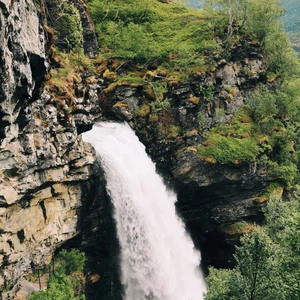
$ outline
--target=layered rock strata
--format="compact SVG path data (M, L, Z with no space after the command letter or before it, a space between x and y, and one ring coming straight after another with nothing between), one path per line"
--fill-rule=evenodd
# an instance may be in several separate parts
M82 185L90 176L90 166L95 162L95 153L89 145L83 143L77 129L81 131L92 124L91 109L95 117L95 103L99 86L95 83L88 85L83 81L78 87L78 98L74 100L74 105L77 110L77 115L73 115L62 108L46 91L41 88L47 69L44 31L35 5L31 0L11 1L0 1L0 60L0 98L1 131L0 138L0 290L9 283L15 283L24 273L40 267L49 262L55 250L64 242L78 234L78 221L83 200Z
M249 94L255 91L261 84L266 84L266 67L259 45L247 37L237 43L232 45L228 60L217 58L217 68L212 71L194 73L185 84L173 82L154 69L144 75L155 81L167 81L167 90L163 96L169 103L167 107L160 107L155 111L152 104L155 100L149 96L149 87L145 84L121 84L111 91L109 87L103 90L101 106L105 117L127 121L133 127L140 139L144 143L149 154L156 163L158 169L164 176L169 183L178 193L178 210L192 233L195 243L203 249L204 255L204 263L219 266L232 266L232 260L233 246L238 243L240 234L227 234L225 228L238 222L262 222L262 216L261 209L263 205L254 200L262 193L266 186L266 170L260 169L255 163L245 162L234 164L211 163L198 156L195 148L205 142L205 133L218 124L224 124L232 119L239 109L244 105Z

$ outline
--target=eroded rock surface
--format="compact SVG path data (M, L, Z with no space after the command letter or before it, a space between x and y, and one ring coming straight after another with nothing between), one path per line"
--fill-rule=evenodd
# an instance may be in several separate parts
M233 45L227 59L216 58L216 69L205 72L194 72L185 83L169 80L159 73L159 69L146 72L144 76L147 80L167 82L167 87L163 97L168 103L165 107L156 99L152 87L146 84L118 84L114 89L106 88L102 94L104 99L101 103L104 117L127 121L136 132L152 158L157 164L158 169L175 189L178 193L178 210L192 233L195 243L203 249L205 264L212 264L216 266L230 266L232 262L232 253L239 240L240 234L229 235L223 229L238 222L261 222L262 218L261 209L263 205L254 200L262 193L266 186L266 172L258 168L255 163L245 162L235 164L231 163L225 164L208 162L197 154L196 148L206 141L205 133L218 124L225 124L230 121L245 103L249 94L254 92L260 85L266 83L266 66L261 53L261 48L250 37L246 37ZM109 71L113 73L113 67Z
M76 116L63 109L46 91L42 91L41 85L47 70L44 29L35 5L32 0L10 1L0 1L0 47L0 113L1 117L0 124L1 131L0 138L0 290L10 282L15 283L22 275L33 268L40 267L49 262L55 250L64 242L78 234L78 221L82 204L82 184L90 177L90 166L95 162L95 154L92 148L83 142L78 133L78 127L82 131L93 123L93 118L84 118L83 116L95 115L95 101L97 101L97 83L85 84L78 86L78 96L74 104L77 109ZM84 98L87 94L89 103Z

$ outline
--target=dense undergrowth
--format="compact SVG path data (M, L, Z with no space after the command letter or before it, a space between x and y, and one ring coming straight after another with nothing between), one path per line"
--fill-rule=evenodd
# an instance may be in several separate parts
M163 61L171 66L177 66L178 68L191 69L200 67L205 63L201 56L206 51L218 51L220 48L211 34L207 14L198 10L190 10L183 6L176 3L163 4L158 1L152 0L136 1L138 0L120 2L115 0L107 2L103 1L94 0L89 3L91 14L96 24L96 29L99 35L99 40L100 50L105 56L136 60L138 62L142 64L148 64L155 61Z

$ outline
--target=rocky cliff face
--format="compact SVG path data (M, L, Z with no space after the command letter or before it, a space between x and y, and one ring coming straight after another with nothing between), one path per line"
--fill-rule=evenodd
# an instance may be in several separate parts
M262 58L260 47L250 37L232 45L228 60L219 58L216 69L212 71L194 73L185 84L170 80L154 68L145 74L145 81L168 81L167 88L164 97L170 103L166 106L155 107L153 98L149 94L149 86L145 84L132 84L126 83L118 85L115 89L105 88L101 104L105 117L128 121L145 145L149 154L157 164L157 168L165 177L168 182L178 193L178 210L192 234L195 243L202 248L204 265L211 264L218 266L228 266L232 265L233 246L238 243L241 231L234 234L226 232L229 227L240 222L261 222L261 204L254 200L263 192L266 185L266 172L258 168L255 163L244 162L235 164L223 164L212 162L201 157L197 154L196 147L202 144L206 139L205 133L218 124L226 124L244 104L249 94L257 89L260 83L266 83L266 68ZM114 72L112 66L109 71Z
M0 100L1 129L0 138L0 290L9 282L15 282L27 271L49 262L55 250L64 242L78 234L78 221L83 200L82 185L90 176L90 166L95 162L95 153L91 147L83 143L76 127L82 129L89 114L89 105L82 106L84 96L89 94L89 104L97 100L97 84L88 85L82 82L79 87L82 97L76 98L75 105L81 108L75 116L69 114L58 106L56 102L41 86L47 71L46 42L42 19L33 1L29 0L20 1L0 1L0 61ZM88 125L92 122L90 118Z

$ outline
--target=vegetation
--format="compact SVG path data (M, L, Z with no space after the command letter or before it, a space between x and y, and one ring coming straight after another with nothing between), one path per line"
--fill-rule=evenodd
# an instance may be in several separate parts
M92 16L96 23L96 28L99 35L99 39L100 49L104 55L137 61L143 64L163 60L172 67L176 67L180 70L190 71L204 64L204 61L198 56L203 50L203 44L209 50L217 50L219 47L211 35L207 27L206 16L203 12L195 10L190 10L183 6L176 3L163 4L155 0L131 1L124 1L122 2L115 0L107 2L96 0L92 0L89 5Z
M47 290L32 294L29 299L32 300L81 300L85 299L84 294L84 277L83 272L85 260L86 260L85 255L76 249L72 249L71 251L63 250L58 255L56 262L55 270L48 282L48 286Z
M225 35L229 41L232 38L238 26L238 34L252 34L256 37L263 47L264 53L267 59L269 71L276 73L278 78L281 77L285 78L287 72L291 74L296 71L297 60L288 42L287 34L285 33L281 19L285 10L280 4L280 0L268 0L264 1L254 0L234 0L230 1L222 0L206 0L204 8L212 14L212 28L216 34L220 35L224 34L223 27L226 23L227 29Z
M299 281L300 271L299 239L300 209L299 195L293 200L288 202L276 201L270 202L265 211L267 222L265 228L257 227L250 233L244 235L241 239L241 246L236 247L236 252L234 256L236 261L236 267L231 270L224 269L219 270L210 267L208 279L209 289L205 297L206 300L236 300L240 299L251 300L274 299L274 294L276 299L288 300L300 298L300 285Z
M239 112L230 123L217 126L205 134L207 141L197 148L197 154L211 162L228 163L235 163L237 164L243 161L254 161L259 153L263 151L265 139L262 138L261 134L257 131L251 116L252 112L249 107L245 106Z
M279 0L205 0L205 11L192 10L174 1L167 4L154 0L113 0L109 1L89 0L89 6L99 37L100 55L94 62L82 56L82 30L78 13L68 1L60 1L62 10L57 13L65 30L57 31L56 47L53 54L53 63L60 68L52 70L46 87L63 110L68 114L73 112L74 84L82 79L77 74L88 69L92 76L94 72L103 77L108 85L103 94L108 95L121 85L138 87L143 86L143 102L134 114L136 118L147 118L147 125L159 128L162 138L172 139L197 135L201 128L185 132L174 117L170 91L172 86L180 86L179 82L188 83L193 74L199 76L217 69L219 61L227 62L233 59L232 49L242 41L247 39L262 49L262 58L267 62L267 72L264 86L249 95L247 101L232 119L200 134L207 140L200 146L196 147L197 154L208 163L235 164L246 162L256 163L261 170L265 170L269 184L264 193L254 201L259 203L270 202L265 210L267 223L265 227L259 227L252 223L240 222L223 229L229 234L244 234L235 255L236 267L232 270L217 270L211 267L208 279L209 290L206 296L207 300L246 299L272 299L275 294L278 299L299 299L300 283L296 279L300 277L299 233L300 215L298 194L291 202L282 202L273 199L282 198L284 188L292 192L299 181L300 129L300 94L299 63L290 46L281 21L283 10ZM50 280L48 290L32 295L31 299L78 299L77 292L82 289L82 272L84 257L79 258L77 253L61 252L61 262ZM202 85L190 94L188 100L197 111L201 127L207 118L199 108L202 104L213 107L217 84ZM225 88L230 102L238 91L230 86ZM219 122L226 114L225 109L218 109L216 118ZM295 21L289 29L298 38ZM251 69L245 71L245 76L251 76ZM121 100L114 105L124 105ZM52 0L48 2L57 4L57 0Z
M45 87L51 95L56 101L56 107L63 111L69 116L75 109L74 103L75 93L75 85L82 81L82 76L81 78L80 73L84 73L87 75L85 80L88 82L91 82L96 79L92 76L96 73L95 61L94 61L83 55L83 53L75 52L71 51L67 53L60 51L56 48L53 48L52 61L57 67L51 70L48 75L48 79L45 84Z
M54 29L54 44L59 50L64 51L70 52L71 50L79 52L82 50L83 44L83 32L80 15L74 4L66 0L48 0L46 4L48 12L48 22L50 26Z
M256 225L251 223L249 223L242 221L244 222L240 222L223 227L225 228L220 228L223 230L221 231L231 235L242 234L252 232L256 227Z

